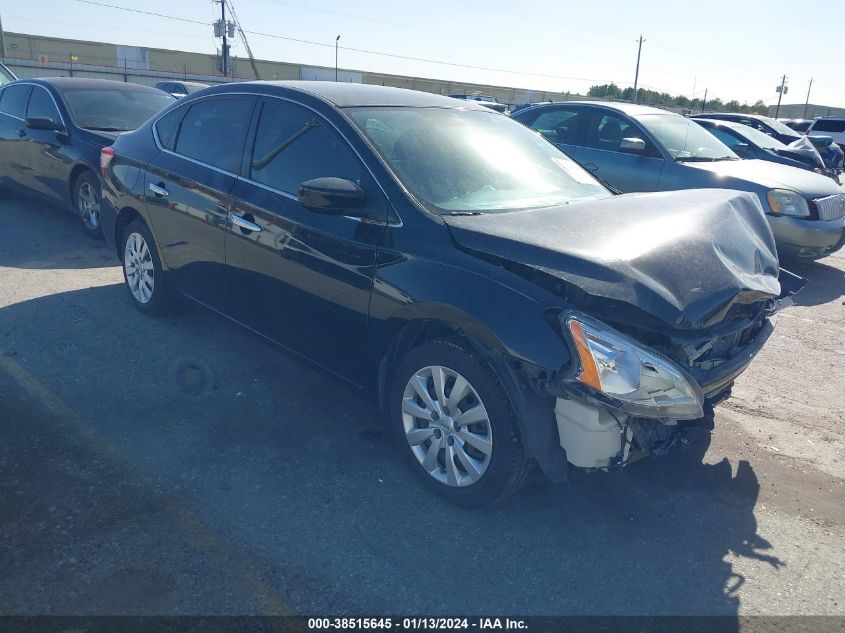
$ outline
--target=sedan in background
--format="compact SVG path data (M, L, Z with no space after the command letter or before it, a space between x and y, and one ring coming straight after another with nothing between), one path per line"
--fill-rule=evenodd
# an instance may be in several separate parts
M188 97L104 150L103 235L122 262L129 302L146 314L161 313L176 292L216 311L368 394L382 406L405 461L426 484L456 503L475 505L495 501L519 488L535 462L553 479L562 480L567 465L605 469L669 449L687 428L710 429L714 408L772 333L772 316L804 281L779 268L772 233L754 195L719 190L615 196L559 150L518 123L477 104L419 92L369 85L313 81L225 84Z
M185 81L175 81L169 80L156 82L154 87L170 94L176 98L181 98L209 86L209 84Z
M754 193L758 198L772 227L781 254L807 258L819 258L839 249L845 242L845 191L830 178L802 169L760 160L742 160L723 143L697 123L680 115L655 108L629 104L600 102L566 102L540 105L520 111L511 117L536 130L601 179L622 192L655 191L702 188L734 189Z
M736 122L690 117L715 136L740 157L744 159L756 159L769 161L809 170L829 176L838 184L838 171L827 168L820 154L807 137L803 137L788 145L782 143L773 137L748 126Z
M813 122L813 119L776 119L791 129L801 134L805 134Z
M507 104L497 102L495 98L489 95L471 94L453 94L449 97L462 100L474 101L490 109L500 113L507 113Z
M85 232L94 238L100 236L100 150L113 142L119 133L134 129L150 117L174 101L174 97L154 88L128 83L106 80L59 77L16 81L0 87L0 187L47 200L68 208L79 215Z

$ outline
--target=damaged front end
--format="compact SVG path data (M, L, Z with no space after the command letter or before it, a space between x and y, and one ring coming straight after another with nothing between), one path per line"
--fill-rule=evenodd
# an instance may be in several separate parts
M600 321L577 312L563 312L557 316L578 364L555 378L555 414L561 446L572 465L587 468L604 468L624 465L644 456L664 454L682 439L685 428L713 429L713 406L729 396L734 379L744 371L772 333L777 311L790 304L792 297L807 282L787 271L780 270L781 295L776 298L737 308L719 325L700 330L670 333L651 333L635 337L615 329Z

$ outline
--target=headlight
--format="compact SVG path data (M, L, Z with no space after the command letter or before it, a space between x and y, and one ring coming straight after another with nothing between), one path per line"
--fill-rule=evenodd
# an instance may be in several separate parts
M565 326L571 336L580 361L580 369L576 379L582 383L620 402L621 408L632 415L653 418L695 419L703 417L703 398L700 388L677 366L669 360L645 348L629 337L595 320L583 317L564 316Z
M779 214L797 217L808 217L810 213L806 199L796 192L790 190L780 189L771 189L766 196L770 207L773 212Z

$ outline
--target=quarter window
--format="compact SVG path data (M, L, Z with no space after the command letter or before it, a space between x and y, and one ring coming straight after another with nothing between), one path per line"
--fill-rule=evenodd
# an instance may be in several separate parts
M27 108L26 113L27 118L36 117L47 118L57 123L61 122L61 118L52 98L45 88L38 87L33 87Z
M292 104L265 102L262 108L250 165L250 179L296 196L301 182L320 177L334 177L348 179L362 186L363 168L357 157L345 141L332 130L314 113Z
M0 95L0 112L8 114L20 118L24 118L27 102L31 89L30 85L23 84L23 85L18 84L5 87Z
M221 98L206 100L191 106L180 126L174 151L185 156L230 172L239 172L250 115L253 103L250 99L238 98Z
M161 146L166 149L173 150L176 138L176 132L181 121L185 113L185 108L178 108L161 117L155 124L155 127Z

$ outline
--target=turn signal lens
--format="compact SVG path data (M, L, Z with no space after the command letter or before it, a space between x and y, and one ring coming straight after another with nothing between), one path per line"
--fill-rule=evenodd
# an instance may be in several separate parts
M102 176L106 176L108 168L110 164L116 153L113 147L109 146L101 149L100 158L100 167Z

